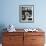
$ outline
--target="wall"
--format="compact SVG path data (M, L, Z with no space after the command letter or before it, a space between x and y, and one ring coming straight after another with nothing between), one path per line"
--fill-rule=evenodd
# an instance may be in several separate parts
M45 14L46 10L46 5L45 7L46 1L41 0L43 1L39 0L1 0L1 9L0 22L0 26L2 24L6 26L10 24L12 24L17 28L27 28L31 27L29 28L34 27L40 27L38 26L46 28L46 24L45 26L46 22L45 23L46 18L46 12ZM19 20L19 5L34 5L34 23L20 23Z
M42 28L46 33L46 7L45 3L46 5L46 0L0 0L0 32L3 26L3 29L5 27L9 25L9 24L13 24L15 27L16 28L23 28L21 29L26 28L32 28L30 27L34 28L38 28L36 27ZM32 5L33 3L34 7L34 23L20 23L19 20L19 5Z

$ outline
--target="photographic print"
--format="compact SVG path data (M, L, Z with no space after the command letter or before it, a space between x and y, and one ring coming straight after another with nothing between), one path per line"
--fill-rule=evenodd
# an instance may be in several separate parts
M19 18L20 22L28 23L29 22L34 22L34 5L20 5L19 8Z

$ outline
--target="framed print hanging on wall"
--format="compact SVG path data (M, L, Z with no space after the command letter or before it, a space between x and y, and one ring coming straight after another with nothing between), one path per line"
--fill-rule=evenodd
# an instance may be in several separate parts
M23 23L29 23L34 22L34 5L19 5L19 21Z

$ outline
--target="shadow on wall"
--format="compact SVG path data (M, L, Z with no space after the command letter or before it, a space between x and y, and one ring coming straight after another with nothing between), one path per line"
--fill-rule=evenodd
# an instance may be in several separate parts
M4 24L0 24L0 43L2 43L2 40L3 32L7 31L3 29L6 28Z

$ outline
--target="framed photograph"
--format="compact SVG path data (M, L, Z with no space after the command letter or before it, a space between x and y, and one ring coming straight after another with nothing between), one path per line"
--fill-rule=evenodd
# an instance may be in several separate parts
M19 5L19 21L23 23L29 23L34 22L34 5Z

